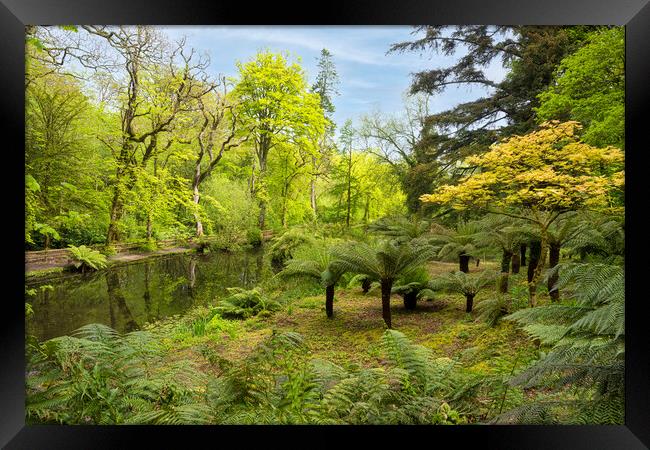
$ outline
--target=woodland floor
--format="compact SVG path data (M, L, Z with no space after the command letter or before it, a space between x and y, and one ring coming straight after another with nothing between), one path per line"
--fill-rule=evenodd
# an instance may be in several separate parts
M311 357L328 360L344 367L358 366L375 367L383 364L380 348L381 337L385 329L382 317L380 291L376 288L364 295L359 288L337 289L335 294L334 317L330 319L325 316L323 295L309 296L293 300L289 307L266 318L255 317L241 321L233 321L235 325L226 332L215 332L196 337L189 333L178 333L169 341L170 357L194 360L202 370L209 372L218 371L205 355L213 355L233 361L243 358L273 333L290 331L299 333L303 336ZM457 359L469 370L485 374L510 373L515 365L523 365L536 356L537 347L529 337L510 323L502 321L493 329L477 319L477 312L466 313L464 296L452 294L442 294L434 301L419 301L416 310L405 311L401 297L394 295L391 300L393 328L403 333L413 341L432 350L434 356ZM429 265L431 276L457 269L457 264L434 262ZM478 293L474 305L493 294L493 288L486 288L485 292ZM496 263L481 263L480 268L470 267L471 272L487 269L496 269Z

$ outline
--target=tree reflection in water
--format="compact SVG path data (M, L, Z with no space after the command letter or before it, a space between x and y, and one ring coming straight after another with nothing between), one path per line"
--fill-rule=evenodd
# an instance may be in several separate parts
M139 328L146 323L177 314L182 314L192 306L214 302L216 298L225 294L228 287L240 287L251 288L273 275L268 261L262 249L232 253L213 252L207 255L179 254L153 258L91 274L81 275L69 275L56 279L31 283L28 288L49 284L53 286L53 290L38 291L37 298L31 297L27 299L33 306L34 314L28 323L29 332L42 340L70 333L87 323L102 323L110 326L121 332L131 331Z

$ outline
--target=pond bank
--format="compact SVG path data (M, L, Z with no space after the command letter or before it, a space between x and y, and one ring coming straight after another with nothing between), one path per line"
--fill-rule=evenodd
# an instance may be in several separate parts
M31 254L38 252L26 252L25 265L25 271L26 277L35 277L60 273L69 265L69 260L65 255L68 249L58 249L54 250L48 250L51 254L51 258L30 258ZM180 253L185 253L194 250L197 244L187 243L185 245L159 249L154 251L138 251L128 250L107 257L107 261L110 266L117 264L131 262L157 256Z
M252 288L273 275L268 261L264 258L263 249L251 249L238 252L221 252L215 251L205 254L167 249L165 253L150 254L140 258L136 255L129 255L130 259L114 263L103 270L85 273L60 272L52 276L29 277L26 281L26 301L32 305L34 314L28 324L28 332L41 340L69 334L81 326L91 323L101 323L121 332L134 331L146 323L175 315L181 315L195 306L206 304L226 294L229 287Z
M191 240L170 239L157 242L158 249L154 251L145 251L140 249L140 243L120 243L114 245L118 253L107 257L109 266L116 264L136 261L157 256L189 252L197 248L198 244ZM55 275L62 272L72 262L67 248L61 249L55 249L25 252L25 269L26 277L35 277ZM262 235L262 242L268 241L274 236L273 230L263 230ZM99 250L98 245L89 247Z

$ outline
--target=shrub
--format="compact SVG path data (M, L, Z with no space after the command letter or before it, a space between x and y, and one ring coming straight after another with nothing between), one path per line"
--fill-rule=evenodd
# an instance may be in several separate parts
M101 247L100 248L100 253L106 256L111 256L117 254L117 250L115 246L113 245L105 245Z
M417 300L422 299L434 299L434 291L428 288L428 272L422 265L411 270L404 273L401 277L397 279L392 289L392 293L400 295L404 300L405 309L415 309Z
M305 235L302 231L295 229L291 229L275 239L270 248L271 262L275 265L282 265L287 260L294 256L293 254L295 250L302 246L311 244L315 241L309 236Z
M262 315L267 315L271 312L280 308L281 306L277 301L271 300L266 297L257 289L247 290L242 288L235 287L226 289L231 295L220 301L219 305L214 309L224 317L232 317L245 319L253 316Z
M433 290L445 290L462 294L466 299L466 312L471 312L473 308L473 302L476 295L486 286L492 284L498 275L498 272L493 272L488 270L484 270L479 275L472 275L459 271L455 271L441 277L436 278L429 283L429 288Z
M194 239L193 241L196 246L196 249L198 253L208 253L210 252L211 244L210 240L205 236L203 235Z
M55 222L60 233L62 246L71 245L85 245L101 244L105 242L108 215L99 214L81 213L74 211L68 211L55 217Z
M505 295L499 295L492 298L486 299L477 304L475 308L479 314L478 319L486 322L491 327L495 327L502 317L512 312L512 297Z
M248 230L247 235L247 240L248 244L255 246L258 246L262 244L262 240L263 238L261 230L258 228L252 228Z
M70 246L69 248L73 261L71 265L76 269L81 271L82 273L88 270L97 270L105 268L107 265L107 259L105 255L96 250L89 248L84 245L78 247Z
M158 246L155 240L153 239L145 239L138 245L138 249L145 252L152 252L157 250Z
M556 401L549 401L542 396L538 396L520 407L507 412L497 420L506 423L540 423L623 424L625 417L625 275L623 266L599 263L595 264L562 263L555 270L560 271L559 287L567 291L567 300L531 308L524 308L504 318L514 321L530 336L551 347L543 357L509 380L511 385L541 391L556 395L565 392L567 386L571 386L572 395Z
M105 325L91 324L81 328L72 336L62 336L37 345L30 354L28 375L26 380L27 390L26 412L28 422L74 424L202 424L209 421L209 409L201 401L201 390L205 384L196 368L190 363L170 365L165 363L163 349L159 341L148 332L138 331L122 335Z

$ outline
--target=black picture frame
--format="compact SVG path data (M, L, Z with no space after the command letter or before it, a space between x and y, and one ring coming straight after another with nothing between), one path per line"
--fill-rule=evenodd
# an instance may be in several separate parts
M95 0L0 0L0 68L2 92L0 115L2 159L6 165L2 203L10 228L3 244L6 263L2 313L4 320L0 332L0 445L7 449L147 447L174 448L183 445L207 445L195 443L200 438L217 447L229 438L246 447L252 439L289 445L310 446L316 444L341 445L359 436L366 447L372 439L385 445L392 441L400 444L509 449L547 448L552 449L640 449L650 447L650 369L648 320L643 311L645 300L644 271L648 270L648 239L643 237L643 216L648 190L643 171L647 166L648 143L644 136L644 112L650 103L650 6L647 0L445 0L360 1L354 2L332 1L321 4L281 5L275 2L255 3L214 0L115 0L102 2ZM20 215L24 214L22 154L24 143L24 24L137 24L179 25L234 24L322 25L505 24L557 25L599 24L626 25L626 233L633 244L626 247L626 421L622 426L534 426L370 427L223 427L205 426L161 427L139 426L25 426L24 402L25 333L22 278L24 274L22 264L24 231Z

